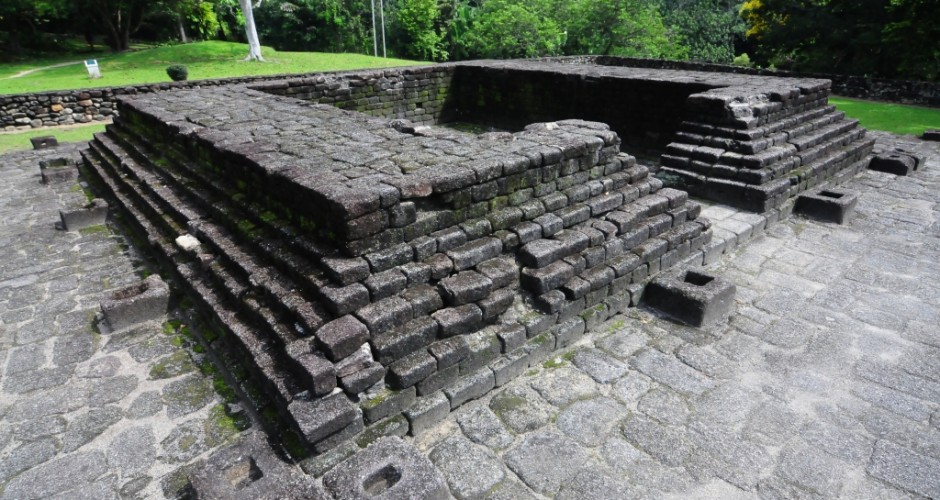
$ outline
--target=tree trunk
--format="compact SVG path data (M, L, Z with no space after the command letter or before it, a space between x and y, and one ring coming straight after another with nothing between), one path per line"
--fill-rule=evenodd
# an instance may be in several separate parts
M178 12L177 16L177 20L180 37L182 43L188 43L188 40L183 21L182 17Z
M249 46L249 53L245 60L263 61L260 43L257 33L254 21L251 0L238 0L245 19L245 28Z

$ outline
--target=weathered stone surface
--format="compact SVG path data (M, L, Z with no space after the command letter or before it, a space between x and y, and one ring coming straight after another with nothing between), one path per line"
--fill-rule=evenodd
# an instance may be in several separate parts
M360 348L369 338L369 329L351 315L347 315L326 324L317 331L317 339L331 360L340 360L350 355Z
M431 463L413 447L394 437L379 439L363 451L338 465L322 478L325 489L338 500L349 500L369 497L385 499L408 498L446 499L449 495L445 481Z
M541 431L527 436L519 445L509 450L505 456L507 466L521 478L530 488L542 494L553 495L572 477L582 470L591 466L590 455L574 441L567 437L554 431Z
M445 440L434 448L429 455L430 460L442 471L452 493L457 499L479 498L499 484L506 476L501 460L494 453L483 447L476 445L459 435L455 435Z

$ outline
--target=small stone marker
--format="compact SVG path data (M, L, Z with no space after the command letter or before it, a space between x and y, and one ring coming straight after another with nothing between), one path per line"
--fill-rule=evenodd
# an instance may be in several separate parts
M922 140L933 141L940 141L940 129L931 129L925 131L922 136Z
M893 174L901 176L905 176L917 169L919 162L917 158L911 155L896 152L886 153L874 156L869 163L869 169Z
M101 78L100 69L96 59L91 59L89 60L85 60L84 64L89 75L89 78L94 79Z
M74 231L91 226L104 224L106 219L109 206L107 202L101 199L95 198L89 203L78 209L64 210L60 210L61 225L63 230Z
M323 477L323 485L336 500L348 500L369 498L382 499L424 499L431 500L452 498L441 474L428 459L413 446L396 437L387 437L379 440L337 466Z
M197 469L191 477L190 483L200 499L252 500L263 498L309 498L313 499L326 498L326 494L316 482L314 477L305 475L295 467L291 467L278 457L267 443L266 437L262 432L253 430L244 435L238 442L213 454L205 464Z
M805 192L798 197L794 207L795 211L811 218L825 222L834 222L840 224L846 223L854 211L858 197L857 193L846 189L838 188L827 188L819 190Z
M166 313L169 296L169 286L157 275L151 275L138 284L123 288L112 293L110 297L104 300L100 304L101 309L108 324L113 332L122 330L144 322L162 319Z
M734 283L719 277L701 271L690 270L681 272L670 272L660 276L647 285L642 300L649 306L684 323L698 327L709 326L719 322L730 314L736 290Z
M77 178L78 171L75 162L67 158L56 158L54 159L39 161L42 183L47 184L55 183L73 180Z
M42 136L30 138L31 144L34 150L48 149L58 146L57 139L53 136Z

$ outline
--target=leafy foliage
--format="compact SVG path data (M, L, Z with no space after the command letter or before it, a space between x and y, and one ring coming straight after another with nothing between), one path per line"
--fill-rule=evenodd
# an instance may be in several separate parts
M727 64L732 62L736 55L735 46L744 37L746 24L738 13L737 4L727 0L667 0L662 4L666 23L676 34L681 44L688 49L687 55L689 59L698 61Z
M187 80L188 76L188 68L184 65L175 64L167 67L166 71L171 80L176 81L183 81Z
M758 64L770 64L786 69L880 76L892 78L912 78L934 80L940 78L940 26L940 3L935 0L748 0L742 7L742 15L749 24L748 36L758 44L756 54Z

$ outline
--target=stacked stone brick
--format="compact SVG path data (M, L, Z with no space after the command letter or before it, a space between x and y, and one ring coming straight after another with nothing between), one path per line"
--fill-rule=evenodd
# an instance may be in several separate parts
M434 128L416 134L409 123L389 121L237 87L149 95L120 103L121 118L84 153L87 167L163 262L163 266L226 331L217 342L252 371L290 427L314 453L322 452L370 428L387 433L420 432L455 408L518 375L631 301L630 290L659 269L673 265L706 242L711 233L683 192L666 188L619 148L620 139L603 124L573 120L529 126L524 132L471 135ZM185 249L174 242L185 233L196 237L201 245Z
M724 88L693 95L688 98L686 119L662 158L663 172L677 176L682 187L690 192L743 208L761 212L778 207L799 193L828 180L839 182L865 168L875 140L865 138L865 130L858 126L858 120L850 120L828 103L830 84L829 80L797 80L795 85L784 79L784 84L761 89L745 100Z

